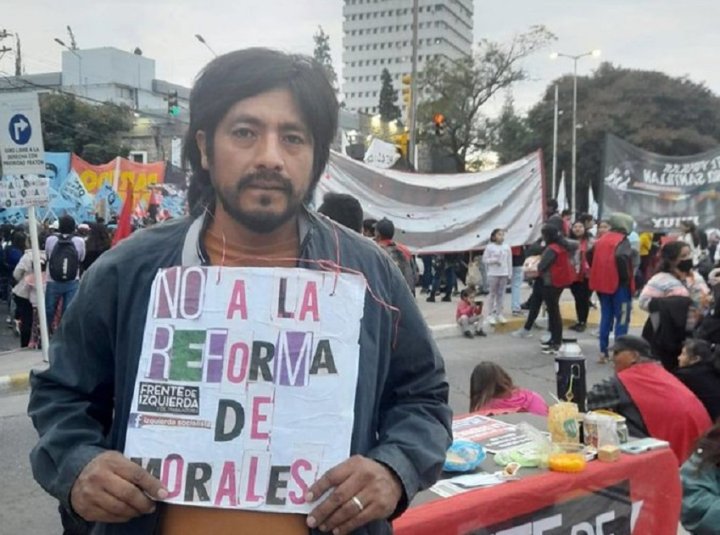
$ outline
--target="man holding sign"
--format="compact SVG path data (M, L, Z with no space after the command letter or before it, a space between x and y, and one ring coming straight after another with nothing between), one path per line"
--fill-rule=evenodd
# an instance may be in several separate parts
M189 193L192 217L141 231L101 257L88 272L51 345L51 368L33 375L29 412L41 437L31 456L35 477L60 503L68 519L89 523L93 534L303 534L320 532L378 534L390 533L389 519L402 513L416 492L431 485L439 475L450 439L450 410L443 362L399 270L374 244L304 208L325 168L337 126L338 103L321 67L306 57L250 48L215 58L200 75L190 96L191 122L183 151L193 170Z

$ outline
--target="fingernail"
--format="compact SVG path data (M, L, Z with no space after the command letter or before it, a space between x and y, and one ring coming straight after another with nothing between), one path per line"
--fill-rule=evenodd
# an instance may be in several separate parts
M159 499L163 500L167 498L169 494L167 490L163 488L162 488L158 490L157 495L158 499Z
M307 519L306 524L307 522L308 527L313 528L316 526L316 521L313 516L308 516Z
M327 526L323 524L324 525L321 525L319 529L320 529L320 531L326 532L327 530Z
M333 534L335 535L339 535L340 531L339 528L335 528L337 529L333 530Z
M305 501L308 502L312 502L314 499L314 494L311 492L307 492L305 496Z

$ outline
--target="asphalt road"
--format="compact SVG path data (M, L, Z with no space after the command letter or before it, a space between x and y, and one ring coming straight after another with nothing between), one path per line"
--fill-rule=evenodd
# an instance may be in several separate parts
M28 454L37 439L29 419L25 415L27 400L27 392L0 395L0 473L4 476L0 489L0 535L34 534L41 535L61 534L54 501L33 481L28 461ZM540 353L537 337L540 331L536 331L536 336L526 340L518 340L507 334L492 334L486 338L466 339L456 335L438 340L438 345L445 359L450 387L450 403L455 413L467 412L469 400L469 376L474 366L483 359L500 363L510 372L517 384L539 391L550 402L549 392L555 393L554 358ZM612 371L606 366L595 364L593 358L588 358L588 384L598 380ZM595 355L597 340L588 334L582 336L580 343L588 355Z

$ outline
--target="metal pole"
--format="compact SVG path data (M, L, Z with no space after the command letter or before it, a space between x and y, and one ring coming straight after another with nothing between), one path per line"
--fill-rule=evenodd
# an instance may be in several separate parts
M557 165L558 134L558 123L559 99L558 84L555 85L554 104L554 114L553 137L553 158L552 163L551 192L551 198L556 198L556 187Z
M37 226L37 220L35 206L31 205L28 209L29 226L33 261L33 268L37 301L38 318L40 323L41 343L42 355L45 362L49 361L48 353L49 347L49 337L47 320L45 302L45 293L43 283Z
M572 147L572 176L571 191L570 208L571 212L575 213L576 191L576 185L577 137L577 64L578 58L574 57L574 62L573 89L573 106Z
M416 116L417 94L417 82L416 78L417 74L418 50L418 20L419 0L413 0L412 38L412 55L411 78L411 97L409 115L409 136L408 159L412 164L415 169L417 169L416 152Z

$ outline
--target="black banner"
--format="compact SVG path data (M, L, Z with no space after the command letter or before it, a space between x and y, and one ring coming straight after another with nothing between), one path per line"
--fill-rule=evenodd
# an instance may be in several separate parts
M632 506L630 496L630 481L625 481L620 484L605 488L562 503L556 504L513 519L471 532L465 535L519 535L541 533L545 535L597 535L602 534L631 535Z
M720 228L720 147L697 155L682 157L667 157L643 150L613 135L608 134L603 169L604 184L603 191L602 216L606 217L615 212L625 212L635 217L638 231L677 231L681 221L691 220L701 228Z

